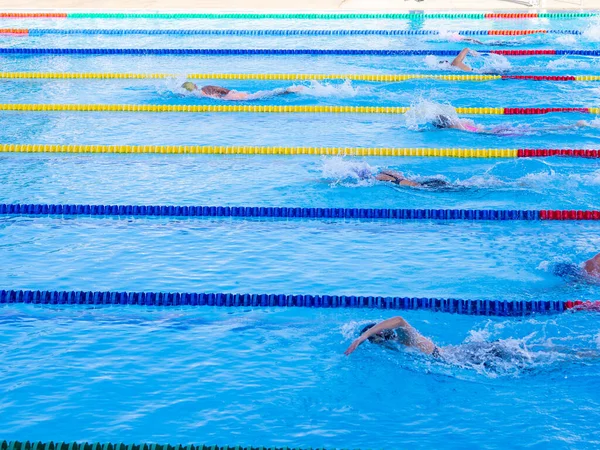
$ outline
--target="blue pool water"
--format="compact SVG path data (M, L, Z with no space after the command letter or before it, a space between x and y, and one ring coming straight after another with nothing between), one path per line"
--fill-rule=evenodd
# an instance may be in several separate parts
M342 353L365 324L393 316L389 311L343 310L94 307L6 305L0 308L0 439L236 444L340 448L596 448L600 443L599 422L600 332L597 313L581 313L506 319L408 311L404 318L453 356L441 361L409 352L366 344L348 358ZM0 222L0 289L217 292L402 296L505 300L599 300L600 286L588 280L563 279L553 272L558 263L579 264L600 251L600 224L592 222L471 222L48 217L1 217ZM0 154L0 203L43 203L292 206L313 207L529 209L600 209L600 166L597 160L560 158L496 159L203 155ZM439 113L454 114L451 107L600 107L600 83L515 81L459 82L420 80L393 83L196 80L252 92L302 85L302 93L280 97L263 95L252 104L277 105L412 106L407 115L297 114L0 112L0 143L39 144L82 144L448 147L453 148L600 148L600 119L582 113L506 116L464 116L488 129L501 126L509 133L494 135L435 129L428 123ZM562 20L338 20L0 20L0 28L279 29L428 29L442 31L442 36L106 36L86 35L1 36L0 46L95 48L293 48L458 49L454 31L482 29L574 29L583 35L482 36L486 49L600 49L597 18ZM0 80L1 103L218 104L223 102L193 96L180 88L188 73L444 73L435 57L235 56L21 56L0 56L3 71L175 73L175 78L163 80ZM598 75L600 58L543 56L513 57L470 58L477 72L534 75ZM443 179L452 186L446 190L400 188L372 180L380 169L396 169L417 180ZM496 342L508 358L485 355L485 342ZM574 127L578 120L588 120L588 128Z

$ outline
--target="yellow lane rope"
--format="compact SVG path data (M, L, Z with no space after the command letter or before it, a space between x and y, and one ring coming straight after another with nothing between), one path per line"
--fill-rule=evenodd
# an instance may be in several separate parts
M357 81L390 82L403 81L415 79L426 79L456 81L486 81L502 79L500 75L456 75L400 74L250 74L228 73L201 73L183 74L153 73L99 73L95 72L87 73L45 72L0 72L0 78L35 79L159 79L183 77L190 79L220 79L243 80L286 80L290 81L307 80L346 79Z
M318 105L296 106L264 105L146 105L126 104L122 105L114 104L0 104L0 111L25 111L29 112L50 111L81 112L170 112L193 113L216 112L273 113L355 113L378 114L403 114L409 111L409 107L361 106L328 106ZM504 108L476 107L467 107L465 108L454 108L458 114L486 115L504 115Z
M385 147L367 148L345 147L276 147L254 146L194 146L132 145L65 145L43 144L0 144L0 153L95 153L118 154L224 154L247 155L311 155L334 156L340 155L355 156L399 156L442 157L467 158L516 158L518 154L518 149L473 149L451 148L393 148Z

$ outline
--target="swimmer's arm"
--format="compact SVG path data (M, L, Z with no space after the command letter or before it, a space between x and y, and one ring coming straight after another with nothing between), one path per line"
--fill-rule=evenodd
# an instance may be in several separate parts
M600 277L600 254L597 254L592 258L586 261L583 266L586 273L590 276L598 278Z
M235 100L233 101L239 100L243 101L244 100L248 100L250 96L247 92L244 92L231 90L228 94L221 98L227 100Z
M457 67L464 71L472 71L472 68L464 63L464 60L469 53L471 52L469 48L464 48L459 54L451 63L451 66Z
M390 182L399 185L403 186L416 187L420 187L421 184L405 178L399 173L394 171L393 173L397 176L395 178L384 172L379 173L374 178L379 181ZM396 182L397 178L402 178L400 182Z
M352 353L366 340L370 337L384 330L389 330L397 328L401 328L407 323L402 317L398 316L390 319L385 320L374 326L365 332L359 337L355 340L351 344L344 353L348 356Z
M400 185L404 186L415 187L420 187L423 186L419 183L411 180L405 179L400 182Z

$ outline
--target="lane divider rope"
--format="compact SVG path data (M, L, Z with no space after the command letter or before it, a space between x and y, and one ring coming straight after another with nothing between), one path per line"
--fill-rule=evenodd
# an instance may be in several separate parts
M469 315L498 316L520 316L534 314L556 314L571 310L600 310L600 301L566 301L550 300L526 301L449 299L443 298L424 298L388 296L316 295L210 293L155 292L87 291L23 290L0 290L0 304L82 305L124 305L174 307L182 306L245 307L294 307L317 308L354 308L400 310L424 310ZM12 450L10 445L3 444L0 449Z
M0 12L0 18L58 18L81 19L408 19L412 20L431 19L503 19L566 18L583 18L596 16L600 13L589 11L576 11L572 12L515 13L416 13L412 12L404 13L130 13L108 12L104 13L94 12L67 13L63 12L47 13L30 12L26 13L18 12Z
M255 74L239 73L194 73L185 75L164 73L121 73L99 72L0 72L0 78L11 79L156 79L175 78L183 76L189 79L209 79L252 80L287 80L291 81L306 80L322 80L347 79L355 81L390 82L424 79L451 81L478 81L511 80L551 81L600 81L600 75L553 76L549 75L465 75L443 74L298 74L290 73L269 74L259 73Z
M588 149L474 149L452 148L399 148L377 147L373 148L349 147L278 147L256 146L207 146L187 145L183 146L147 145L85 145L37 144L0 144L0 153L90 153L113 154L214 154L227 155L231 154L240 155L307 155L330 156L379 156L402 157L443 157L466 158L519 158L560 156L565 157L600 158L600 150Z
M0 47L0 54L27 54L36 55L40 54L61 55L65 54L76 55L113 55L117 54L126 55L347 55L392 56L424 56L428 55L441 56L456 56L461 50L445 50L407 49L395 50L373 49L252 49L244 48L238 49L176 48L49 48ZM479 53L490 53L508 56L558 55L591 56L600 56L600 49L577 50L573 49L558 50L554 49L534 49L532 50L479 50Z
M0 104L0 111L55 112L122 112L187 113L320 113L326 113L395 114L405 114L410 108L408 107L394 106L335 106L311 105L306 106L294 105L287 106L273 105L171 105L101 104ZM600 108L559 107L541 108L514 108L492 107L455 107L456 114L478 115L535 115L553 113L575 113L600 114Z
M0 215L15 215L42 216L55 215L78 216L134 216L147 217L151 216L164 217L239 217L329 219L394 219L417 220L439 220L510 221L517 220L526 221L549 220L600 221L600 210L485 210L463 209L400 209L378 208L328 208L282 207L223 206L123 205L45 204L0 204Z
M256 30L250 29L91 29L29 28L16 29L9 28L0 30L0 34L40 36L45 35L72 35L76 34L93 35L224 35L247 36L261 36L274 35L278 36L349 35L374 35L391 36L414 35L439 35L443 33L438 30L423 30L401 29L397 30L375 29L342 29L338 30L320 29L260 29ZM530 30L462 30L456 31L459 35L472 36L483 36L487 35L494 36L516 36L542 34L580 35L584 33L579 30L557 30L534 29Z

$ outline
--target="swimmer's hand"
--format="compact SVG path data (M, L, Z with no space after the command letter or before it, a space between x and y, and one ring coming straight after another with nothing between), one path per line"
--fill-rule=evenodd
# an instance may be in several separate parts
M469 48L469 53L471 56L478 57L482 55L478 52L474 50L470 49Z
M347 357L348 356L356 350L366 339L363 335L352 342L352 344L348 347L344 353Z

